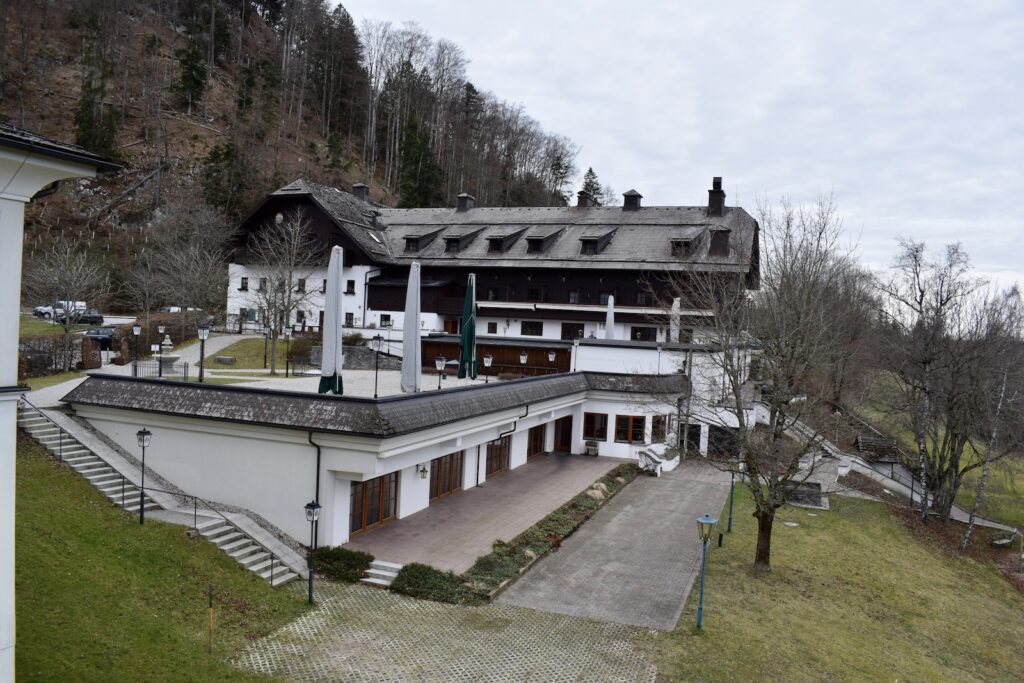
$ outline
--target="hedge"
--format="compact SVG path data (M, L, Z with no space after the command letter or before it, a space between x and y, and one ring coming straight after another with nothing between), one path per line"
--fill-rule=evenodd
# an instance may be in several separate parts
M313 553L313 564L314 572L328 579L347 582L358 582L364 575L374 558L370 553L338 547L318 547Z

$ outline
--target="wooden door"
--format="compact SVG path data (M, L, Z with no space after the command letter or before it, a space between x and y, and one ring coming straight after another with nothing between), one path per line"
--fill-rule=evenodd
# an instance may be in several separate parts
M531 428L528 433L528 449L527 453L528 457L531 457L545 453L544 447L546 438L546 424L542 424Z
M398 472L395 472L362 482L352 482L350 506L350 533L357 533L377 526L395 517L397 509Z
M573 420L571 415L555 420L555 436L554 451L561 452L567 453L571 452Z
M490 476L497 473L508 470L510 465L510 456L511 436L506 436L500 439L490 442L486 445L486 476Z
M430 493L429 497L431 500L461 490L463 477L464 451L460 451L432 460L430 475Z

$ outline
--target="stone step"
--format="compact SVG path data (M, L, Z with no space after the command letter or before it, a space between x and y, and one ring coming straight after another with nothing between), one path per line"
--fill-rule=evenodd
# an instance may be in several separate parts
M111 469L101 460L96 459L96 461L84 463L77 463L72 465L72 469L84 476L87 474L91 476L92 475L101 474L103 470Z
M289 571L279 577L275 572L273 583L271 583L272 587L279 587L288 583L298 578L298 574Z
M242 550L247 545L252 544L252 540L247 536L240 534L236 538L222 543L218 542L216 544L220 549L229 554L232 554L233 552Z
M64 462L73 466L79 464L87 464L93 462L103 462L101 459L89 452L85 452L83 453L78 453L64 457Z
M273 564L276 569L284 566L280 561L272 558L270 554L264 551L264 552L255 553L246 557L238 563L241 564L251 571L258 573L265 569L269 569Z
M99 486L115 482L119 484L122 480L122 475L111 468L111 471L101 474L91 475L84 478L95 486ZM125 480L126 485L132 485L131 482L126 479Z
M92 455L91 451L83 447L75 447L71 448L58 449L54 452L61 457L65 461L66 461L72 458L80 458Z
M389 570L382 570L371 568L366 571L367 578L374 578L386 581L390 584L397 576L397 572L393 572Z
M247 545L242 546L238 549L231 552L225 551L231 557L240 563L244 559L255 553L262 551L262 549L259 545L252 542L253 541L248 541Z
M389 570L397 573L404 565L399 564L375 559L370 562L370 567L374 569Z
M231 530L227 533L223 533L208 539L220 548L224 548L228 544L238 540L248 538L246 535L230 527Z
M369 577L367 577L360 580L361 583L375 586L384 588L388 588L392 582L381 579Z
M122 509L128 512L133 513L137 513L139 506L136 498L136 502L122 506ZM161 509L160 506L150 500L147 499L145 510Z
M235 528L229 525L221 523L220 525L213 528L199 529L200 534L212 542L217 543L217 540L222 537L238 531Z

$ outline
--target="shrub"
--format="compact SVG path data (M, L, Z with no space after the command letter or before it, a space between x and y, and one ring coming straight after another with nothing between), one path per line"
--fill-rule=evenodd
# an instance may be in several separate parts
M369 553L337 547L319 547L313 553L313 564L315 573L332 580L351 582L357 582L363 577L374 557Z
M410 563L404 565L391 585L391 590L411 597L422 598L453 604L475 604L481 602L481 596L469 589L458 576L451 572L444 572L428 565L417 563Z
M342 340L343 346L366 346L366 338L360 333L354 332L352 333L343 335Z

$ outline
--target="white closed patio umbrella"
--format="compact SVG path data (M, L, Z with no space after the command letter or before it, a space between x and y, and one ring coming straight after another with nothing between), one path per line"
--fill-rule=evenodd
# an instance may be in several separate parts
M614 324L615 326L614 311L614 295L609 295L607 304L606 325L605 323L606 331L605 339L613 340L616 338Z
M343 394L342 370L343 359L341 325L343 318L342 306L343 250L340 246L333 246L331 253L328 270L327 285L325 300L321 378L318 390L321 394L328 393Z
M403 334L403 355L401 377L401 392L406 393L420 392L421 388L422 367L420 331L421 325L421 268L419 262L413 262L410 267L407 289Z

